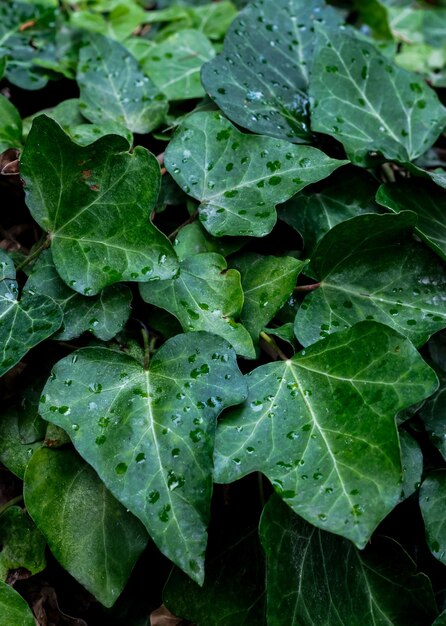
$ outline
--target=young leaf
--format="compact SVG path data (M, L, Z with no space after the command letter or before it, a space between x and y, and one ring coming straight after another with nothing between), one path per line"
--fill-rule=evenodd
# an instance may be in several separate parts
M407 337L418 346L423 345L431 335L446 326L446 296L442 295L446 287L446 270L435 255L423 245L409 239L408 230L414 223L415 216L411 211L396 215L362 215L339 224L329 231L319 243L311 258L311 268L320 285L319 289L308 294L297 313L295 320L295 333L300 342L305 346L364 319L372 319L390 326Z
M67 449L55 451L42 447L32 458L25 473L24 496L28 512L45 537L54 556L65 568L105 606L112 606L122 591L135 563L147 544L147 536L141 523L124 509L106 489L93 470L72 451Z
M142 72L135 58L120 43L96 33L88 38L88 44L81 49L80 53L77 79L80 89L80 108L83 116L92 122L99 124L110 121L121 124L133 132L143 134L147 133L161 124L167 111L167 102L158 89Z
M22 141L22 123L20 115L15 106L6 98L2 95L0 95L0 153L10 148L20 148Z
M419 503L425 526L427 541L432 554L446 566L446 526L444 513L446 501L446 471L443 469L430 472L421 485Z
M243 294L239 272L233 269L228 270L224 257L214 253L203 253L186 258L180 265L180 273L177 278L147 285L140 285L140 292L145 301L162 308L174 315L180 322L185 332L202 330L219 335L228 341L237 353L247 358L255 358L255 352L251 338L245 327L235 321L241 314L243 303Z
M241 402L246 396L246 385L236 365L235 354L226 341L214 335L199 332L175 337L164 344L152 359L148 371L129 355L101 348L83 349L57 363L43 393L41 411L43 417L67 430L80 454L92 465L106 485L119 500L142 521L161 551L198 582L202 584L206 534L212 485L212 459L216 418L223 408Z
M201 221L208 232L215 236L230 235L248 235L260 237L270 232L276 221L275 205L285 201L309 184L322 179L347 162L330 158L315 148L304 146L295 146L285 141L266 137L243 134L217 112L200 112L187 117L180 129L169 144L165 153L165 164L168 171L185 192L200 201L199 213Z
M446 111L431 88L418 76L395 66L371 44L351 35L351 31L325 31L319 30L319 48L315 56L310 87L310 95L313 100L312 125L313 130L331 135L342 142L351 160L358 164L365 164L369 152L377 152L386 159L404 162L413 160L430 148L446 125Z
M261 519L260 535L267 559L267 613L269 626L313 626L317 625L336 626L346 625L405 626L412 624L419 626L429 626L437 613L436 604L431 584L427 576L417 572L415 563L399 544L389 538L377 540L361 554L351 543L315 528L307 524L274 496L266 505Z
M243 406L228 413L219 424L215 447L215 481L229 483L255 471L261 471L271 480L275 489L296 513L315 525L350 539L360 548L364 547L378 523L395 507L400 498L402 474L399 443L394 417L397 412L429 396L438 384L435 374L425 363L410 342L387 326L371 322L363 322L346 331L328 337L287 361L260 366L247 375L248 397Z
M68 285L83 295L95 295L108 285L125 280L145 282L151 280L171 278L177 271L177 261L169 241L149 222L148 217L156 202L160 183L159 166L154 156L142 147L137 147L129 155L127 142L118 136L107 136L86 147L81 147L71 141L56 122L45 116L39 116L34 122L21 158L21 174L25 181L26 201L33 216L43 229L50 231L53 260L59 274Z
M181 228L173 243L175 251L180 261L185 260L187 257L206 252L214 252L226 256L240 249L246 241L246 238L238 237L216 238L208 234L199 222L196 221Z
M29 575L34 575L43 570L46 565L45 551L46 543L43 536L33 523L29 517L20 507L12 506L0 515L0 580L7 582L8 573L15 569L24 568L29 571Z
M267 0L258 0L249 4L234 21L226 35L223 52L213 61L203 66L202 79L205 90L231 120L252 131L299 143L308 143L312 139L309 124L309 104L307 92L314 45L314 24L318 23L334 27L342 21L339 14L322 0L279 0L274 2Z
M10 626L35 626L35 621L31 610L23 598L9 585L1 581L0 582L0 613L5 625Z

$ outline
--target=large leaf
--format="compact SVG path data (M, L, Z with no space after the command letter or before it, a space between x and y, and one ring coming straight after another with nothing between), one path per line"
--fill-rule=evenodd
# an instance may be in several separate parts
M419 503L425 526L426 536L430 550L435 557L446 566L446 522L444 513L446 502L446 471L443 469L429 473L421 485Z
M83 295L95 295L108 285L125 280L144 282L172 277L177 272L177 262L170 243L148 220L151 209L155 206L160 184L159 166L154 156L142 147L138 147L129 155L127 140L116 136L107 136L86 147L81 147L71 141L56 122L45 116L40 116L34 122L21 159L21 174L25 180L26 200L34 219L46 230L50 231L52 255L58 273L69 286Z
M271 231L276 221L275 205L285 201L309 184L324 178L347 161L333 160L315 148L303 146L295 146L285 141L266 137L243 134L217 112L200 112L187 117L179 131L170 142L165 153L165 164L167 169L184 191L200 201L199 213L200 219L208 232L215 236L230 235L240 235L263 236Z
M260 366L247 376L249 395L243 406L226 414L217 431L215 450L215 478L217 482L228 483L254 471L261 471L270 479L276 490L294 511L315 525L350 539L360 548L364 547L376 526L398 503L401 491L402 471L398 438L394 419L397 412L429 396L438 384L435 374L424 362L410 342L387 326L370 322L363 322L344 332L338 333L314 345L287 361Z
M313 130L331 135L342 142L351 160L359 164L366 164L366 158L370 152L379 153L387 159L403 162L413 160L427 150L436 140L446 124L446 109L442 106L435 93L420 77L395 66L372 45L346 32L332 32L319 30L320 43L313 67L313 79L310 86L310 94L313 100L312 126Z
M0 517L0 580L6 581L9 573L18 568L25 568L29 573L29 575L33 575L43 570L46 566L45 551L46 543L43 536L33 523L29 517L20 507L12 506L7 509Z
M0 612L2 621L5 626L35 626L35 621L31 610L24 599L10 586L0 580Z
M98 34L89 37L88 44L81 49L77 78L80 89L80 106L82 114L90 121L99 124L106 121L117 122L136 133L148 133L161 123L167 111L167 103L164 97L147 76L142 73L135 58L118 42Z
M306 2L299 0L259 0L250 3L233 22L226 36L222 53L214 60L203 67L202 78L205 89L229 118L244 127L261 134L270 135L298 143L310 142L308 86L315 39L314 24L318 23L333 27L340 23L339 14L322 0L310 0Z
M140 363L128 355L101 348L83 349L57 363L43 393L41 413L49 421L67 430L80 454L93 466L112 493L143 522L161 551L198 582L202 583L206 534L212 485L212 457L217 416L224 407L239 403L246 397L246 385L236 365L235 354L226 341L208 333L192 333L167 340L151 361L149 370L145 370Z
M20 115L15 106L6 98L2 95L0 95L0 153L9 148L20 148L22 141L22 123Z
M446 270L436 255L423 245L411 240L407 230L414 224L414 215L411 211L395 215L362 215L339 224L329 231L320 242L313 254L311 264L314 275L320 282L320 288L306 296L295 318L295 333L302 345L308 345L331 333L336 332L365 319L374 320L387 324L408 337L417 345L423 345L432 334L446 326Z
M421 626L429 626L437 613L436 605L431 584L427 576L417 572L416 565L400 545L390 539L378 539L361 554L351 543L310 526L273 496L265 507L260 524L260 535L267 559L267 610L269 626L365 626L407 626L412 623Z
M228 270L224 257L214 253L203 253L186 258L180 265L180 273L178 277L169 281L162 281L148 285L140 285L140 292L145 301L167 310L179 320L185 332L202 330L217 334L226 339L233 347L237 354L250 358L256 357L249 331L234 319L240 317L243 304L243 294L239 272L233 269Z

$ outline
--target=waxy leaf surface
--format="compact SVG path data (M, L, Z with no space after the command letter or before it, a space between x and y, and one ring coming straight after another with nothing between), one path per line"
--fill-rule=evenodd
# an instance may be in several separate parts
M418 76L395 66L371 44L353 36L347 30L334 32L319 30L319 50L315 55L310 92L313 101L312 130L331 135L342 142L350 159L357 164L364 164L369 152L375 152L387 159L401 162L412 161L430 148L446 125L446 111L433 90Z
M169 339L152 358L148 371L137 361L128 355L102 348L86 348L58 362L43 392L41 413L45 419L66 429L79 453L92 465L106 485L119 500L142 521L161 551L198 582L203 582L203 564L207 537L206 530L212 486L212 457L217 416L224 407L239 403L246 397L246 385L236 365L235 354L226 341L208 333L190 333Z
M93 470L73 451L68 449L55 451L43 447L32 457L25 474L24 497L28 512L46 539L53 554L60 564L98 599L105 606L112 606L123 589L136 561L146 546L148 538L143 526L109 492Z
M377 525L398 503L401 491L402 472L399 443L395 422L395 413L431 395L438 383L435 374L426 364L409 341L388 327L371 322L364 322L319 342L287 361L260 366L247 375L248 398L241 407L226 413L218 428L215 447L215 478L217 482L229 483L255 471L261 471L270 479L275 489L294 511L315 525L350 539L359 547L363 548Z
M165 154L165 164L168 171L185 192L200 201L199 213L201 221L208 232L215 236L238 235L264 236L271 231L276 221L275 205L285 201L309 184L325 178L336 169L348 162L330 158L315 148L304 146L295 146L286 141L262 136L243 134L217 112L200 112L189 116L169 144Z
M214 253L203 253L186 258L180 265L180 272L177 278L147 285L140 285L141 295L145 301L167 310L179 320L184 331L207 331L221 336L232 345L237 354L249 358L255 358L255 353L251 337L245 327L234 319L240 317L244 300L239 271L228 269L224 257Z
M46 543L43 536L23 509L17 506L11 506L0 515L0 580L6 581L10 572L19 568L25 568L32 576L41 571L46 567L45 551Z
M432 554L446 566L446 521L444 513L446 504L446 471L442 469L430 473L423 482L420 489L419 500L421 512L424 520L427 541Z
M446 271L438 257L424 245L411 240L409 230L414 223L414 215L411 211L396 215L362 215L339 224L329 231L320 242L311 259L311 267L321 287L306 296L295 317L295 334L304 347L321 338L350 326L361 320L374 320L388 325L409 338L417 346L423 345L431 335L446 326Z
M248 5L233 22L226 36L222 53L214 60L203 67L202 80L207 92L230 119L244 127L257 133L277 137L298 143L310 143L308 85L315 39L314 23L335 27L341 22L340 14L320 0L279 0L275 2L256 0Z
M35 626L35 621L31 610L22 596L9 585L1 581L0 582L0 614L5 625L10 626Z
M144 282L152 280L171 278L177 272L177 261L169 241L149 221L150 210L154 208L159 190L160 180L159 166L154 156L142 147L137 147L129 154L127 140L116 136L107 136L86 147L81 147L71 141L56 122L45 116L40 116L34 122L21 158L21 172L26 184L26 202L34 218L43 229L50 232L53 261L60 276L73 289L84 295L95 295L108 285L125 280Z
M436 603L429 578L424 573L417 573L416 564L398 543L390 539L378 539L374 541L372 551L369 547L361 554L350 542L310 526L274 496L266 505L261 519L260 535L267 559L267 613L269 626L360 626L364 625L383 626L407 626L412 623L421 626L429 626L437 613Z

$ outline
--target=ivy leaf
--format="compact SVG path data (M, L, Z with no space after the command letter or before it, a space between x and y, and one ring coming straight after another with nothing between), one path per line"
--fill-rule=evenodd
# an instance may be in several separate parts
M30 608L22 597L9 585L1 581L0 582L0 611L2 618L8 626L35 626L35 620Z
M438 375L441 384L435 394L429 397L420 410L420 415L431 440L446 461L446 423L444 418L446 409L446 373L439 370Z
M423 469L423 454L419 445L415 439L405 430L400 430L399 434L400 442L403 471L403 481L401 487L401 499L404 500L414 493L420 487Z
M199 222L196 221L181 228L173 243L175 251L180 261L185 259L190 256L206 252L214 252L226 256L238 250L242 247L247 239L240 237L215 238L207 233Z
M355 624L365 624L403 626L415 623L420 626L429 626L437 613L436 603L429 578L424 573L417 573L416 564L398 543L390 539L377 539L363 553L359 553L351 543L315 528L307 524L274 496L266 505L260 522L260 535L267 559L267 613L269 626L301 626Z
M446 261L446 226L444 222L444 216L446 209L446 192L432 184L426 184L419 180L409 180L391 184L381 185L376 197L378 203L397 213L404 210L410 210L417 214L418 218L416 232L442 259Z
M25 181L26 201L32 215L42 228L50 232L53 261L60 276L71 287L83 295L96 295L107 285L126 280L143 282L173 277L177 270L177 262L170 242L147 220L151 210L155 206L160 184L159 166L154 156L142 147L137 147L129 155L127 142L121 137L107 136L86 147L81 147L71 141L56 122L45 116L39 116L34 122L21 158L21 174Z
M51 250L43 252L36 263L30 276L25 286L26 291L50 296L61 308L63 312L63 325L54 338L65 341L78 337L85 332L89 331L98 338L104 341L110 340L123 328L129 317L132 294L128 287L124 285L114 285L106 288L96 296L90 297L82 296L68 287L62 280L57 272L52 259Z
M206 331L219 335L228 341L237 353L247 358L255 358L255 352L251 338L245 327L235 321L241 314L243 303L243 294L239 272L233 269L228 270L224 257L214 253L203 253L186 258L180 265L180 272L177 278L147 285L140 285L140 292L145 301L162 308L175 316L180 322L184 331Z
M371 319L387 324L410 339L417 346L423 345L432 334L446 326L446 307L441 295L446 287L446 271L436 256L423 245L409 239L408 230L414 223L414 215L411 211L395 215L362 215L339 224L329 231L318 245L311 259L311 267L320 285L319 289L308 294L298 311L295 320L295 333L302 345L306 346L328 335L365 319Z
M10 148L19 148L22 143L22 123L20 115L16 108L7 98L0 94L0 153Z
M92 465L106 485L118 499L143 522L159 549L197 582L202 583L206 534L212 485L212 457L216 417L224 407L239 403L246 397L246 385L236 365L235 354L225 340L206 333L192 333L171 338L159 349L151 361L149 370L144 370L140 363L128 355L101 348L79 350L56 365L43 393L41 411L43 417L67 430L80 454Z
M363 322L346 331L337 333L314 345L285 362L272 363L258 367L247 376L248 397L243 406L228 413L219 424L215 447L215 481L228 484L254 471L261 471L270 479L275 489L294 511L313 524L352 540L359 548L363 548L377 525L396 505L400 498L402 474L399 443L394 417L397 412L429 396L435 389L438 383L435 373L429 368L409 341L387 326L371 322Z
M242 134L229 122L217 112L200 112L187 117L180 129L170 142L165 153L165 164L168 171L185 192L200 201L199 211L200 219L207 231L215 236L238 235L264 236L271 231L276 221L275 205L285 201L309 184L322 179L347 162L330 158L315 148L304 146L295 146L286 141L260 136Z
M298 143L307 143L312 139L309 124L309 104L307 92L314 45L314 24L318 23L333 27L341 23L340 14L320 0L310 0L304 3L299 0L279 0L275 2L265 2L261 0L250 3L233 22L226 36L222 53L213 61L203 66L202 79L205 90L231 120L254 132L272 136Z
M446 566L446 528L444 512L446 501L446 470L436 470L428 475L421 485L419 503L425 526L427 542L434 557Z
M343 143L349 157L355 163L365 165L369 151L377 152L385 158L402 162L414 160L432 146L446 125L446 111L431 88L418 76L395 66L371 44L353 36L347 31L328 32L321 29L319 33L320 41L313 68L313 77L310 87L310 95L313 100L312 125L313 130L331 135Z
M29 575L34 575L43 570L46 565L45 552L46 543L42 535L25 512L20 507L12 506L2 513L0 517L0 579L6 582L9 572L15 569L24 568L29 571Z
M141 523L126 511L107 490L93 470L70 449L55 451L42 447L32 458L25 473L24 496L28 512L45 537L54 556L67 571L71 574L106 607L112 606L122 591L135 563L147 544L147 536Z
M164 97L151 81L142 72L135 58L120 43L104 36L98 34L89 36L87 45L82 48L80 52L77 80L80 90L80 106L82 115L92 122L99 124L110 121L121 124L133 132L143 134L147 133L161 124L167 111L167 103Z

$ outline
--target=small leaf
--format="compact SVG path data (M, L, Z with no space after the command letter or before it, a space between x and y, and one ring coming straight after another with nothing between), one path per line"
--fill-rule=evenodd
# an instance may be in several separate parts
M165 154L165 164L168 171L185 192L200 201L199 213L201 221L208 232L215 236L238 235L264 236L271 231L276 221L275 205L285 201L309 184L324 178L347 161L333 160L317 149L305 146L295 146L286 141L260 136L242 134L229 122L217 112L199 112L187 117L180 129L169 144Z
M42 535L29 517L20 507L12 506L7 509L0 517L0 579L6 582L9 572L15 569L24 568L28 571L30 576L36 574L44 569L46 565L45 552L46 543Z
M240 237L236 237L216 238L208 234L200 223L196 221L181 228L173 243L175 251L180 261L185 260L187 257L206 252L214 252L226 256L240 249L247 239Z
M22 143L22 123L20 115L14 105L6 98L2 95L0 95L0 153L10 148L19 148Z
M420 447L416 440L405 430L401 430L399 434L401 450L401 454L403 470L403 481L401 487L401 500L406 499L418 489L421 483L423 468L423 455Z
M432 442L446 461L446 423L445 419L446 405L446 373L439 370L438 375L440 381L440 385L438 389L424 404L420 410L420 415L427 431Z
M438 383L435 374L425 363L410 342L387 326L370 322L363 322L346 331L328 337L287 361L260 366L247 376L248 397L242 407L226 413L218 428L215 447L215 481L229 483L255 471L261 471L270 479L275 489L294 511L315 525L350 539L360 548L364 547L376 526L399 503L402 472L398 437L395 424L395 413L431 395Z
M421 486L419 502L425 526L427 542L434 557L446 566L446 525L444 513L446 502L446 470L437 470L428 474Z
M4 622L5 626L35 626L35 621L31 610L23 598L10 586L0 580L0 613Z
M122 591L134 565L147 543L147 537L142 525L117 502L101 482L93 470L72 451L67 449L58 451L42 448L34 455L27 468L25 476L24 493L26 506L30 515L46 539L53 554L63 567L69 572L105 606L112 606Z
M226 341L208 333L188 333L169 340L159 349L151 361L149 370L144 370L140 363L128 355L102 348L85 348L58 362L43 392L41 411L44 418L69 432L74 444L82 456L92 465L106 485L119 500L142 521L161 551L199 583L203 582L204 553L207 539L206 531L212 487L212 459L216 418L223 408L241 402L246 396L246 385L236 365L235 354Z

